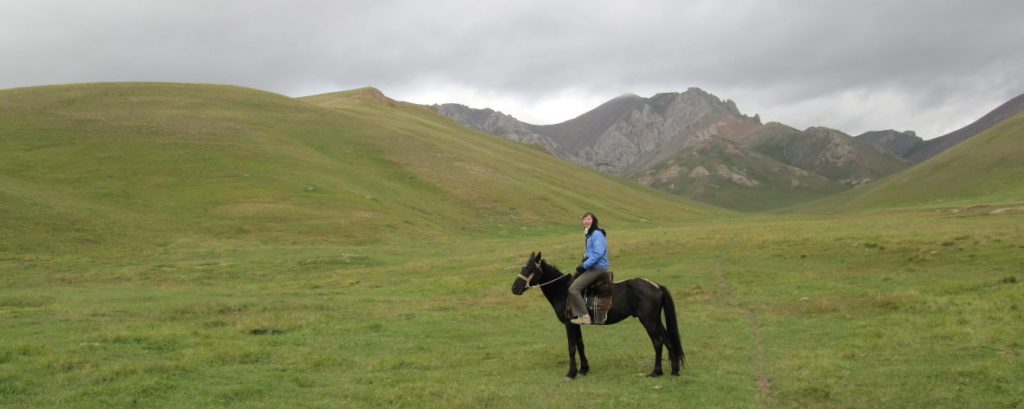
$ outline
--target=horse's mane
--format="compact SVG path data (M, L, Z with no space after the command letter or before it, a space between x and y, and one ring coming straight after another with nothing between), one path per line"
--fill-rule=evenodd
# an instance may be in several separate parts
M546 272L550 272L552 271L560 275L564 274L555 266L546 262L546 261L542 259L540 264L542 271Z

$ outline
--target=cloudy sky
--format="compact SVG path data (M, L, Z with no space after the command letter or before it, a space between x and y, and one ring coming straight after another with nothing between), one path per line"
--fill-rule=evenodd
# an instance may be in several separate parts
M881 129L913 130L926 139L960 128L1024 91L1024 2L1019 0L933 1L769 1L690 1L518 0L507 1L193 0L0 0L0 89L39 85L108 81L157 81L230 84L261 89L295 97L372 86L395 99L425 104L456 102L478 108L493 108L530 123L545 124L565 121L627 92L646 97L662 92L681 92L694 86L735 102L742 112L797 127L826 126L852 134Z

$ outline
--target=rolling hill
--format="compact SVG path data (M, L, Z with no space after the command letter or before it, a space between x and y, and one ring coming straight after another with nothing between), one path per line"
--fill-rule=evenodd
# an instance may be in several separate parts
M652 224L714 214L717 210L554 158L534 148L467 129L425 107L391 100L372 88L296 99L258 90L230 86L160 83L100 83L21 88L0 91L0 244L0 251L49 253L148 249L179 246L198 241L324 243L371 243L383 240L435 240L456 235L497 235L572 226L583 211L601 213L606 224Z
M992 204L1018 205L1024 201L1024 159L1024 114L1018 114L936 156L921 164L871 184L790 209L794 211L818 211L835 212L907 207L927 206L934 207L976 205L983 209Z

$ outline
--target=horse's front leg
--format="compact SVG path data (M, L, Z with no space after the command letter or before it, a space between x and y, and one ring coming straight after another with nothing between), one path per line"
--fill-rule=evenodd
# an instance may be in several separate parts
M568 343L569 365L569 371L566 375L566 380L574 380L578 372L576 365L576 350L578 345L581 345L581 333L578 326L576 325L565 323ZM587 359L583 358L582 361L585 363ZM581 348L581 357L583 357L582 352L583 352Z
M571 325L572 328L576 335L577 343L577 349L579 353L580 359L580 366L579 373L586 376L589 371L589 363L587 358L585 354L585 350L581 327L582 326L576 325Z

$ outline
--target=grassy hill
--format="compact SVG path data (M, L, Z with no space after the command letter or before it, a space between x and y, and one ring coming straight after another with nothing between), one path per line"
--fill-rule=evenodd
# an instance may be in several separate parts
M228 86L147 83L108 83L24 88L0 91L0 224L0 251L27 251L137 249L208 239L294 242L367 243L415 235L434 238L485 231L489 234L564 226L585 210L594 211L612 224L658 223L714 213L713 209L563 162L524 146L463 128L421 106L391 101L365 89L298 100L262 91Z
M1017 115L921 164L871 184L804 205L793 207L793 211L848 211L910 207L970 206L974 205L1009 204L1024 202L1024 143L1024 115Z

